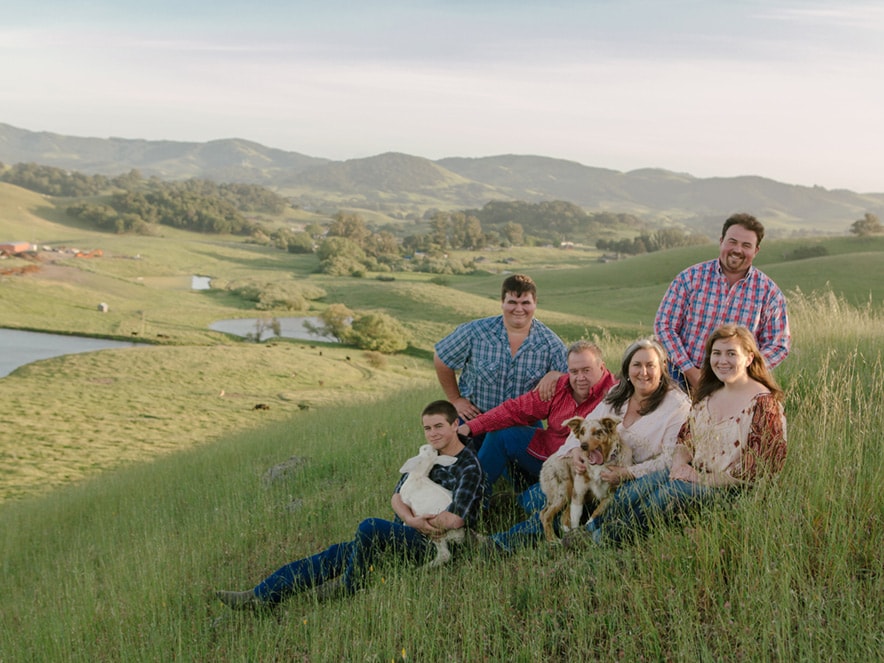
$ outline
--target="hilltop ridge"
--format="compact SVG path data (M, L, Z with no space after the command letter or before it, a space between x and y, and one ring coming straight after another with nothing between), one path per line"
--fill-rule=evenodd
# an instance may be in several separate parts
M337 161L269 147L235 137L202 143L116 138L73 137L47 132L34 132L0 123L0 162L7 164L31 162L94 174L113 176L136 169L145 175L171 180L193 178L264 185L308 208L337 208L364 209L394 217L422 213L430 208L451 209L477 208L492 200L566 200L589 210L633 213L660 224L679 223L707 231L736 210L748 210L762 218L775 234L842 233L866 212L884 216L884 193L866 193L787 184L757 175L703 178L652 167L623 172L546 156L510 154L475 158L449 157L437 160L391 152L362 158Z

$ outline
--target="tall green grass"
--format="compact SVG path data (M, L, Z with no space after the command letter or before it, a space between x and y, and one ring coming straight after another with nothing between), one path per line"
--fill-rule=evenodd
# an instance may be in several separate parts
M298 417L52 492L0 505L2 596L0 603L0 661L33 661L498 660L879 661L884 639L884 569L882 563L884 520L884 368L881 312L873 307L852 307L833 295L789 295L796 349L777 374L788 391L789 459L777 481L762 485L732 508L708 511L677 528L659 530L640 545L575 553L543 545L494 561L466 554L442 570L430 571L392 563L375 566L367 589L350 600L317 603L311 594L293 598L268 618L230 612L211 598L213 588L246 589L282 563L350 537L360 517L390 515L389 496L401 462L420 444L419 409L440 394L434 386L398 392L369 403L301 413ZM304 460L291 474L275 482L264 481L265 470L293 456Z

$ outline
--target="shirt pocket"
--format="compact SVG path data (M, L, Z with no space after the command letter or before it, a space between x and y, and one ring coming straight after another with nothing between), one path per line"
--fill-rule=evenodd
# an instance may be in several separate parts
M497 384L501 384L507 372L506 366L504 362L491 360L475 361L474 366L477 379L486 383Z

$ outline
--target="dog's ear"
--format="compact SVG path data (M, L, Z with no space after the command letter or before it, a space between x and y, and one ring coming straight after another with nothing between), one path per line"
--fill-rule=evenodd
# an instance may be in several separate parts
M435 459L434 464L445 466L449 466L457 462L457 458L452 456L446 455L439 455L437 459Z
M399 470L401 474L410 473L415 470L418 466L421 459L419 456L411 458L407 460Z
M563 422L563 425L569 427L574 434L577 435L579 430L585 421L585 419L581 417L576 416L568 419Z
M604 417L598 421L599 423L606 432L607 433L612 433L616 431L616 427L620 422L620 420L612 417Z

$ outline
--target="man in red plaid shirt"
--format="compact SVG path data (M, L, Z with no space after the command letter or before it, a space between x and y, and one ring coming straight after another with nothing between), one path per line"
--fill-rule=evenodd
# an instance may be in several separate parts
M773 280L752 265L764 235L764 226L753 216L741 212L732 216L725 221L722 231L719 258L694 265L680 273L672 282L662 300L654 321L654 330L657 338L669 354L670 370L677 381L692 388L697 384L703 359L705 342L710 332L726 322L744 326L753 332L765 361L771 369L782 362L788 354L791 341L785 297Z

